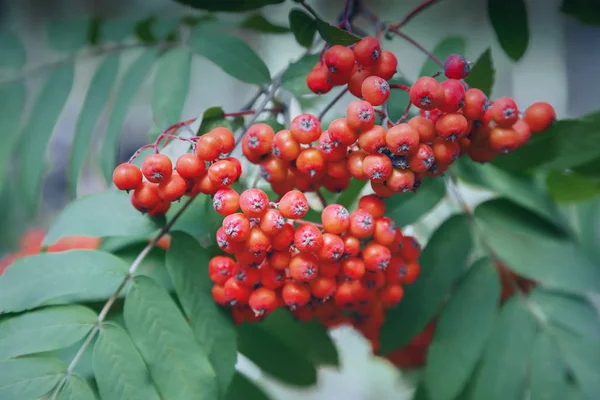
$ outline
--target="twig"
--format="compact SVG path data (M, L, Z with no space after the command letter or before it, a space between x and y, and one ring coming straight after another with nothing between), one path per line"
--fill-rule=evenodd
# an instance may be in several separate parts
M410 91L411 87L407 85L399 84L390 84L390 89L399 89L408 92Z
M316 192L317 196L319 199L323 208L327 207L328 203L324 196L320 190L317 190Z
M420 44L416 41L404 33L400 31L397 29L390 27L388 27L388 31L393 33L401 37L407 41L412 44L424 53L434 62L441 67L443 67L443 63L434 55L426 49Z
M409 99L406 109L404 113L396 123L396 125L401 123L402 122L407 119L408 115L409 115L412 104Z
M318 20L320 20L321 19L313 8L309 5L303 0L302 0L298 2L300 3L299 4L303 6L312 16Z
M398 22L394 24L390 24L389 27L394 29L398 29L410 21L414 17L427 8L432 5L440 1L441 0L425 0L418 5L404 17Z
M64 375L52 392L51 400L55 400L66 382L80 360L85 351L90 344L96 334L99 330L108 313L114 304L121 292L123 290L145 258L156 245L161 238L168 233L175 223L196 198L195 196L188 199L173 217L149 243L144 248L138 255L132 263L125 277L117 288L105 304L99 314L97 320L92 329L88 334L84 342L70 363Z
M324 119L323 118L330 109L347 93L348 89L348 88L343 89L338 95L327 104L318 116L319 121L320 120Z

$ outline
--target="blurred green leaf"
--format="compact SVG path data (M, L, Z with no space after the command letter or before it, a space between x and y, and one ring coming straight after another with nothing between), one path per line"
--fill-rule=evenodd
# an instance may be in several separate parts
M0 278L0 312L17 312L51 304L58 304L81 300L99 300L108 298L123 280L128 270L128 265L118 258L111 254L98 251L82 250L73 250L59 253L45 253L16 260L4 273Z
M332 25L321 19L317 19L316 23L316 27L321 37L330 45L336 45L349 46L358 42L361 38L347 31Z
M49 74L39 95L34 105L27 124L24 128L21 137L20 161L21 161L19 181L23 191L25 202L31 207L36 206L44 174L47 170L45 161L49 143L53 130L70 93L74 77L74 64L68 64L53 71Z
M92 18L88 17L77 17L69 19L53 19L49 21L46 27L46 37L49 43L54 49L65 52L74 52L85 46L88 40L89 29Z
M352 179L349 187L345 190L336 198L335 203L343 206L349 209L352 205L358 201L359 195L364 188L366 186L367 182L355 179Z
M66 381L57 398L59 400L96 400L96 396L93 391L85 380L80 376L76 374L69 374L68 378Z
M133 283L126 297L124 308L124 315L127 327L132 339L148 366L151 376L163 398L190 398L212 400L218 397L218 387L215 372L211 366L206 353L196 341L191 329L175 303L167 292L152 280L143 276L134 277Z
M306 76L312 69L319 60L319 54L312 55L303 56L300 60L290 64L283 74L282 79L282 87L297 96L312 93L308 87L306 81Z
M600 249L597 244L600 243L600 195L599 197L573 205L574 211L571 218L571 222L577 234L578 240L582 248L590 253L596 255L596 259L600 260Z
M66 367L60 360L46 357L33 358L29 358L17 359L0 362L0 399L38 399L50 391L66 373Z
M13 151L19 140L19 136L21 132L21 120L25 104L26 96L26 90L23 82L13 82L0 85L0 124L3 128L4 134L2 144L0 147L0 194L4 188L4 183L14 155Z
M573 171L579 174L584 176L597 178L600 177L600 157L586 163L573 168Z
M93 132L98 122L99 117L107 105L119 68L119 55L109 55L105 59L97 68L90 83L82 109L80 112L75 131L75 136L72 147L68 172L70 188L73 195L77 195L77 185L80 174L89 153L89 149L92 142Z
M156 246L149 251L144 259L139 265L134 275L143 275L151 278L162 286L162 287L171 292L173 291L173 284L166 268L166 251ZM140 243L139 242L112 252L114 254L128 264L131 265L140 253L150 241L146 238L144 242Z
M136 20L132 18L127 18L111 17L111 18L103 20L100 26L99 36L100 42L115 42L119 43L134 35Z
M99 237L128 235L129 236L142 236L149 235L159 229L162 221L147 216L140 213L131 206L129 198L126 194L110 190L76 199L67 206L56 218L49 230L44 240L45 245L54 243L62 237L76 235Z
M432 235L419 260L421 267L421 274L413 285L406 286L403 300L397 307L389 310L381 331L381 354L388 354L402 346L408 344L412 338L422 331L437 313L456 282L467 268L467 261L473 246L468 219L465 215L455 215L446 220Z
M271 77L269 70L264 62L247 43L235 36L209 29L202 29L202 26L197 26L192 32L190 40L190 45L193 51L204 57L215 64L225 72L235 78L247 83L260 85L270 83Z
M130 105L153 65L158 54L158 49L152 48L145 51L136 59L131 64L125 72L124 76L118 84L118 89L112 109L108 121L105 135L103 139L99 157L99 161L105 178L107 182L112 183L112 174L116 163L119 140L123 125L127 116Z
M214 211L211 198L207 196L198 196L193 203L180 218L176 221L170 232L183 232L195 238L205 249L216 245L215 233L222 224L223 217ZM173 204L167 215L170 218L182 206L179 204ZM202 220L202 224L197 222Z
M205 110L202 116L202 121L197 133L198 135L202 135L217 127L225 127L229 129L234 132L242 126L244 121L243 117L238 117L232 120L232 119L225 118L225 113L221 106L211 107Z
M157 400L161 398L156 389L148 378L149 372L143 360L126 331L118 325L109 322L102 325L93 352L93 369L100 393L103 399Z
M0 47L2 50L2 56L0 59L0 68L7 68L20 69L25 65L27 56L25 48L17 34L9 30L2 28L0 31Z
M432 52L432 54L439 58L443 63L448 56L452 54L458 54L463 55L466 53L465 42L463 38L455 36L451 36L444 39L438 43ZM428 58L422 67L418 76L431 76L438 72L442 72L442 67L438 65L430 59Z
M289 20L290 28L293 33L296 40L301 46L308 48L312 46L317 28L317 21L310 15L302 9L292 9L289 14Z
M23 314L3 317L0 321L0 360L30 354L55 350L66 347L78 341L89 332L96 321L97 314L88 308L78 305L47 307Z
M433 209L444 197L446 192L444 184L442 179L425 179L416 193L411 192L400 194L384 199L387 207L386 215L394 220L398 226L402 226L409 225L417 221L424 215Z
M528 358L524 355L529 354L534 341L537 327L534 318L518 298L511 298L504 305L492 328L492 333L488 341L481 365L474 388L473 399L497 400L516 399L521 398L524 392L526 375L528 371Z
M240 26L243 28L252 30L263 33L270 33L277 34L286 33L290 32L290 28L272 23L260 13L248 15L241 23Z
M525 53L527 49L529 40L529 33L527 13L527 9L523 0L488 0L488 16L496 34L497 38L505 53L514 61L518 61Z
M175 287L178 298L188 319L197 341L208 357L216 373L222 394L226 393L227 389L235 372L235 367L237 356L236 331L230 316L214 302L211 291L213 284L209 277L208 266L211 257L207 250L203 249L195 239L184 233L179 232L173 234L170 247L167 253L167 266Z
M264 120L260 120L255 122L258 123L262 123L266 124L270 126L274 129L275 132L286 129L286 128L283 124L279 122L275 119L268 119Z
M409 97L409 93L403 90L399 89L393 89L390 93L387 103L388 109L388 114L389 118L393 121L397 121L403 116L410 101ZM412 84L408 80L402 77L397 77L389 81L390 84L401 84L409 86Z
M563 0L561 7L562 12L575 18L582 23L592 25L600 25L600 3L593 0Z
M153 42L157 40L155 36L152 31L152 25L157 19L153 16L149 16L136 22L134 28L135 35L138 40L142 42Z
M563 172L553 171L546 176L546 184L549 194L558 202L576 202L588 199L593 197L600 193L600 181L596 181L576 173L567 171Z
M531 216L524 218L511 215L515 212L522 216L526 215L526 211L516 206L508 207L496 201L489 201L479 205L474 212L481 224L486 240L500 260L520 275L540 282L548 287L574 292L600 291L600 269L598 264L575 243L568 239L553 236L551 232L544 233L541 225L537 224L533 228L531 224L535 219Z
M475 88L482 90L487 96L491 96L495 78L495 71L492 58L491 50L489 47L485 52L481 54L475 63L471 68L469 75L465 79L466 83Z
M87 44L94 46L98 45L100 40L101 26L103 22L103 18L97 15L90 19L88 26L87 37Z
M424 379L431 400L452 400L459 394L467 382L479 359L492 328L496 315L500 293L500 284L497 271L488 259L481 259L472 266L464 280L459 285L442 312L437 324L433 340L428 350Z
M600 359L600 341L596 340L592 341L564 334L559 336L560 339L561 349L564 353L567 365L574 376L574 380L576 381L581 392L586 395L588 399L596 399L600 390L600 380L597 379L600 373L600 366L597 361Z
M538 399L551 400L562 400L570 398L567 393L568 389L568 384L566 380L567 370L567 366L558 349L560 345L549 331L541 331L537 336L533 344L533 348L531 354L531 375L530 379L531 391L531 398L534 400Z
M237 400L241 399L248 400L268 400L270 399L267 394L254 383L242 374L240 372L236 372L230 385L225 400Z
M199 9L210 11L238 12L252 10L264 7L264 6L283 3L284 0L229 0L225 1L221 0L174 0L180 3Z
M162 131L181 119L181 113L185 103L189 88L191 67L191 55L189 50L176 48L168 51L160 57L157 63L157 70L154 78L152 98L151 101L154 123L158 130Z

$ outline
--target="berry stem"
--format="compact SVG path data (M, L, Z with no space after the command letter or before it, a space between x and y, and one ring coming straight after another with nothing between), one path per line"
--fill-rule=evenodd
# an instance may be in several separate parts
M424 0L406 15L398 22L394 24L390 24L388 28L398 29L407 23L413 18L430 6L440 1L441 0Z
M320 201L323 208L327 207L328 203L324 196L320 190L317 190L316 193Z
M137 151L133 153L133 154L128 161L128 163L132 163L137 157L140 153L147 149L152 148L154 148L154 144L152 142L151 144L147 144L138 149Z
M99 331L108 313L124 288L134 275L137 269L163 236L167 234L180 217L195 199L196 195L188 199L174 216L148 244L144 248L138 255L132 263L125 277L102 308L92 329L88 334L86 339L73 358L68 367L64 375L55 387L52 393L51 400L55 400L59 394L62 388L80 360L83 354L95 336Z
M405 120L406 120L409 114L412 105L413 104L409 101L404 113L396 123L395 125L399 124Z
M443 67L443 64L439 58L438 58L426 49L420 44L416 41L404 33L392 27L387 27L388 31L393 33L401 37L407 41L412 44L424 53L434 62L441 67Z
M408 92L410 91L411 87L407 85L399 84L390 84L390 89L399 89Z
M258 113L256 112L258 111L250 109L252 110L244 110L236 112L226 113L225 112L224 117L234 117L252 115ZM273 108L266 108L261 112L268 112L279 113L283 111L283 107L275 107Z
M350 13L350 9L351 3L355 0L346 0L345 3L343 15L342 19L341 24L346 31L351 31L351 27L349 19Z
M292 223L301 224L310 224L315 226L319 228L323 228L323 225L319 223L314 222L301 219L296 219L298 220L292 220Z
M313 8L309 5L303 0L297 2L304 7L312 16L318 20L322 20L321 19Z
M341 91L338 95L329 102L320 113L317 118L320 120L324 119L323 118L330 109L348 92L348 88L346 87L345 89Z

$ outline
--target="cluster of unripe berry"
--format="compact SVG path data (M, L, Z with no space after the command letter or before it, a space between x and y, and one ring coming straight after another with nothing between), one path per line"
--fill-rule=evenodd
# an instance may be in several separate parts
M232 151L235 145L235 139L233 134L228 128L218 127L202 136L194 138L195 153L184 153L177 159L174 170L171 159L167 156L157 152L148 156L143 160L141 168L131 162L123 163L116 167L113 173L113 181L117 188L121 190L132 191L131 202L136 209L152 216L164 215L169 209L172 202L178 200L183 196L194 196L200 193L212 195L220 188L227 187L234 183L242 173L242 166L238 159L225 156Z
M229 187L218 190L213 199L214 209L225 217L216 235L218 245L227 255L216 256L209 262L209 273L213 283L213 298L221 305L232 306L236 322L260 320L279 307L286 307L301 320L316 317L329 326L348 321L364 331L380 327L383 322L384 310L397 304L403 296L402 284L411 284L421 271L417 261L421 248L414 238L404 235L391 219L384 217L385 205L379 196L373 195L362 196L357 209L351 213L339 204L327 205L322 212L320 224L301 220L309 209L305 194L292 189L277 202L270 202L266 193L259 189L249 189L239 194Z

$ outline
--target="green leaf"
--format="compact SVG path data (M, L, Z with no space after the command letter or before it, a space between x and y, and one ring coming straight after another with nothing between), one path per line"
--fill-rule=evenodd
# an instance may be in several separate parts
M290 28L292 31L297 42L302 46L308 48L312 46L317 28L317 21L310 15L302 9L292 9L289 14L289 20Z
M238 348L241 353L248 358L264 372L288 384L296 386L307 386L314 385L317 380L317 373L314 364L308 359L304 353L299 353L284 343L276 336L262 328L261 324L253 323L243 323L237 326L238 338Z
M305 55L299 60L289 65L282 76L282 87L297 96L308 94L312 93L308 87L306 82L306 78L308 74L319 60L319 54L315 54L313 55Z
M19 135L21 131L21 116L22 118L26 97L26 90L23 82L13 82L0 85L0 126L2 126L4 131L2 144L0 147L0 193L2 193L5 180L7 176L7 170L10 166L13 158L13 151L19 139Z
M78 305L67 305L42 308L31 312L10 317L6 316L0 319L0 360L28 354L50 351L67 347L83 338L91 329L97 318L96 313L86 307Z
M525 53L527 49L529 40L529 34L527 10L525 5L524 0L488 0L488 12L489 18L499 42L507 56L514 61L518 61Z
M329 335L326 327L322 324L316 321L302 322L294 319L292 315L288 312L283 310L277 310L268 316L261 325L264 330L295 351L299 354L302 354L317 365L325 365L338 366L339 362L337 350Z
M432 52L433 55L440 59L443 63L448 56L452 54L459 54L463 55L466 53L465 42L463 38L455 36L451 36L444 39L438 43ZM419 76L431 76L441 71L442 68L430 59L428 58L425 62L420 71Z
M596 310L594 306L587 298L549 290L537 287L529 296L529 300L543 313L549 327L555 329L562 329L570 332L582 338L592 340L596 340L600 339L600 321Z
M2 57L0 60L0 68L9 68L18 69L23 67L26 62L26 51L18 35L11 31L6 29L0 29L0 47L2 50Z
M593 197L600 193L600 181L595 181L582 175L572 172L566 171L562 172L556 171L551 171L546 177L546 183L548 191L555 201L560 202L576 202L588 199Z
M79 235L96 237L119 236L125 235L132 236L149 236L160 228L162 220L149 217L140 213L132 207L128 196L124 193L109 190L80 198L73 201L58 215L49 230L44 240L45 245L54 243L59 239L66 236Z
M536 336L533 346L531 357L531 375L530 380L532 400L561 400L570 398L567 393L568 389L568 385L566 380L567 368L564 360L556 349L560 346L552 335L547 331L542 331Z
M241 23L240 26L243 28L263 33L268 33L279 34L291 32L289 28L281 25L274 24L267 19L260 13L248 15Z
M416 193L411 192L401 194L384 199L387 208L386 215L394 220L398 226L402 226L409 225L417 221L424 215L433 209L444 197L446 192L443 180L439 179L425 179Z
M166 252L161 248L157 247L153 247L136 270L135 275L143 275L151 278L161 285L164 288L169 291L173 291L173 284L166 268L165 262ZM125 261L127 264L131 265L148 243L150 241L146 238L143 243L136 243L113 252L118 257Z
M176 0L177 2L199 9L209 11L214 11L237 12L252 10L261 8L268 5L278 4L283 3L284 0L229 0L225 1L219 0Z
M268 68L264 62L246 42L234 36L221 32L204 28L198 26L191 32L190 45L192 50L212 62L228 74L235 78L247 83L260 85L270 83L271 77Z
M210 197L206 196L198 196L193 203L177 221L173 226L171 232L184 232L198 240L203 247L206 248L216 245L215 233L222 223L223 217L218 214L214 211ZM173 205L166 216L170 217L176 212L180 206ZM197 221L204 221L201 224Z
M80 250L74 250L60 253L45 253L16 260L4 273L0 278L0 312L16 312L50 304L58 304L66 302L88 300L98 300L108 298L119 285L126 275L128 267L124 262L111 254L98 251Z
M188 92L190 79L191 65L191 53L185 49L178 48L170 50L159 58L157 65L157 70L154 79L152 98L151 101L154 123L161 131L180 120L182 111Z
M149 372L143 360L126 331L115 323L104 323L101 327L98 338L94 346L93 357L93 367L100 394L103 399L157 400L161 398L156 389L148 378Z
M65 384L61 390L57 398L59 400L96 400L96 396L93 391L88 384L83 378L78 375L74 374L70 374Z
M21 151L20 182L26 202L31 206L37 203L37 198L39 194L43 177L47 169L45 162L45 157L53 130L70 93L74 77L74 64L68 64L55 70L49 74L41 91L33 107L29 121L23 131L21 144L24 148Z
M255 384L242 374L238 372L236 372L230 385L227 393L226 400L237 400L241 399L248 400L270 400L266 393Z
M483 52L472 67L470 72L466 79L465 78L466 83L472 87L482 90L487 96L491 96L495 78L495 71L492 58L491 50L489 47L484 53Z
M69 181L72 194L76 195L79 176L89 153L89 149L92 142L94 129L98 122L100 116L107 104L119 69L119 55L109 55L98 67L93 76L81 111L80 112L75 131L75 136L72 147L69 168Z
M25 358L5 361L0 363L0 399L24 399L38 399L50 391L66 373L66 367L60 360L46 357L38 358Z
M459 394L468 381L479 359L492 328L496 314L501 289L497 271L488 259L482 259L473 265L465 279L456 290L442 312L437 324L433 340L428 350L424 379L431 400L452 400Z
M260 120L255 123L263 123L268 125L272 127L276 133L277 132L286 129L284 125L276 120L277 119L269 119L265 120Z
M600 4L593 0L563 0L560 11L575 18L580 22L584 24L595 25L600 25Z
M467 261L473 246L468 219L465 215L455 215L446 220L434 233L423 251L419 261L421 266L421 274L415 283L406 287L403 300L397 307L389 310L381 331L381 354L387 354L408 343L416 335L421 332L437 313L459 277L464 273L467 267Z
M567 364L575 379L582 393L586 395L588 399L595 399L600 391L600 382L597 378L600 373L600 369L598 363L598 359L600 359L600 342L596 340L594 341L569 337L571 336L561 335L561 346L565 356Z
M167 266L175 287L178 298L188 319L197 341L210 360L217 375L222 394L226 392L234 374L237 356L236 331L230 316L214 302L211 291L213 285L209 277L208 266L211 256L199 244L195 239L184 233L174 233L167 254ZM189 262L193 259L193 264Z
M336 203L341 205L347 208L349 208L356 203L359 198L359 195L366 185L367 183L363 181L355 179L352 179L350 184L348 188L341 193L336 199Z
M126 17L124 18L112 17L101 22L99 33L100 42L113 42L120 43L129 38L133 35L136 23L135 19Z
M105 135L102 142L99 161L106 181L112 183L112 174L116 163L119 139L123 125L127 116L130 104L133 100L151 68L158 54L158 49L152 48L143 52L128 68L119 84L113 107L109 117Z
M235 118L237 119L232 120L225 118L225 114L222 107L217 106L215 107L211 107L205 110L202 116L202 121L197 133L198 135L202 135L217 127L225 127L229 129L234 133L243 123L243 117Z
M517 399L522 397L525 387L524 385L528 366L528 359L525 355L530 353L536 334L536 323L533 317L522 302L516 298L510 298L503 307L493 326L492 333L487 344L479 372L473 390L473 399L497 400Z
M390 93L387 103L388 107L388 114L389 118L393 121L397 121L403 116L410 101L409 97L409 93L403 90L397 89L393 89ZM402 77L398 77L390 80L389 83L392 84L401 84L409 86L412 84L408 80Z
M168 293L151 279L143 276L134 277L132 286L126 297L124 308L124 315L127 327L132 339L146 363L162 398L188 398L212 400L218 397L219 390L215 373L211 366L206 354L196 341L190 327Z
M591 200L580 203L574 206L574 211L572 217L572 224L577 235L580 246L591 254L596 256L596 259L600 260L600 249L597 245L600 241L600 197Z
M51 46L57 50L65 52L75 52L85 46L87 42L91 18L89 17L77 17L75 18L59 20L56 19L50 20L46 28L46 37Z
M332 25L326 22L321 19L317 19L316 23L316 27L321 37L330 45L336 45L349 46L358 42L361 38L347 31Z
M545 230L539 223L534 224L535 218L531 215L527 216L527 212L515 206L509 207L502 203L492 201L483 203L476 208L475 215L481 223L486 240L500 260L520 275L540 282L546 286L572 292L600 291L600 268L577 244L567 239L556 237L552 231Z
M90 381L94 379L94 375L92 363L93 353L93 347L96 341L97 336L94 335L91 340L89 345L82 353L77 364L72 372L77 374L87 380ZM87 339L87 336L81 340L66 348L51 352L40 353L44 355L57 357L65 363L65 365L69 365L74 358L78 353ZM110 313L108 318L114 318L116 313Z
M562 225L562 217L546 192L540 188L532 178L523 174L511 173L500 169L490 164L480 164L464 158L456 162L453 166L460 177L474 184L493 191L511 200L544 218L549 222L553 223L560 229Z

